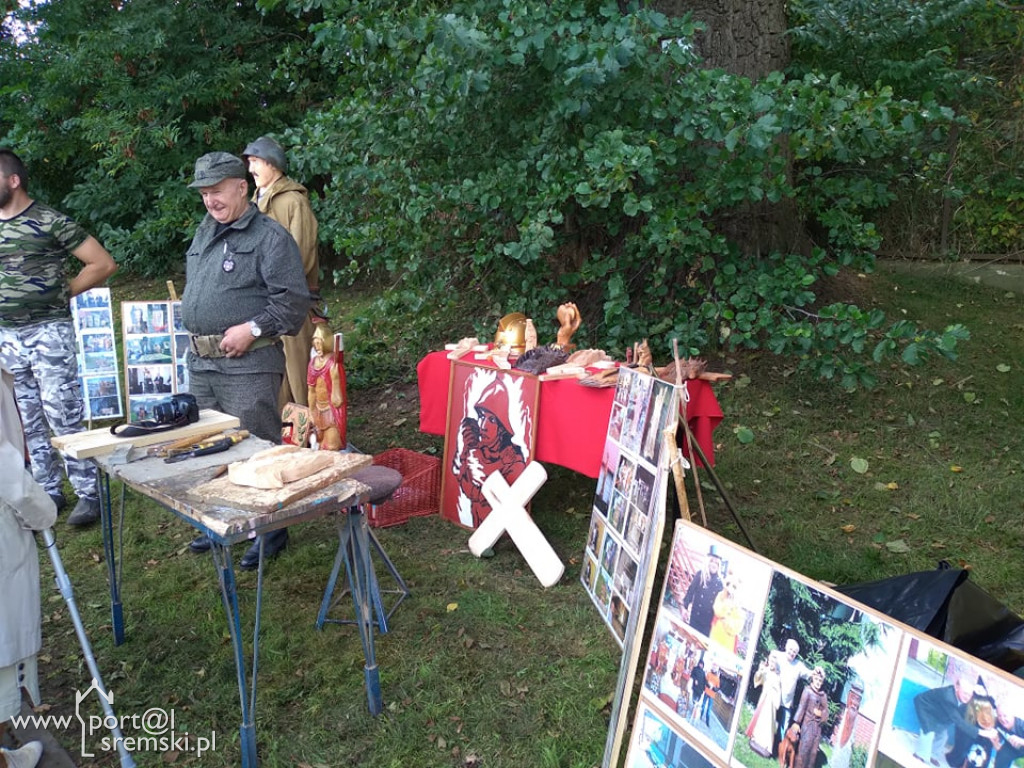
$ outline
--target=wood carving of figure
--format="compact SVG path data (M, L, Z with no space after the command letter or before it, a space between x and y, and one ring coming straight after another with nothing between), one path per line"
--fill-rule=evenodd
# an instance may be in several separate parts
M799 739L793 768L815 768L822 735L823 727L829 716L829 703L823 687L825 674L823 668L819 666L812 671L809 685L804 688L797 711L792 720L799 726Z
M462 491L470 501L473 528L477 527L489 512L490 507L482 492L483 483L492 472L498 471L510 485L518 478L525 468L526 462L521 449L512 442L514 434L509 421L509 395L499 381L493 381L482 393L474 407L478 418L464 417L461 423L462 451L454 468Z
M345 400L345 387L344 374L333 354L333 336L326 323L317 323L313 335L313 354L307 369L308 400L312 422L320 449L339 450L346 445L347 414Z
M754 676L754 686L762 689L751 720L746 731L751 749L763 757L771 757L776 726L776 713L781 703L781 682L779 664L776 656L770 654L761 664Z
M556 312L556 316L560 325L557 335L557 345L567 352L572 348L571 340L573 335L579 327L581 323L581 319L579 311L577 307L574 303L566 303L559 306Z

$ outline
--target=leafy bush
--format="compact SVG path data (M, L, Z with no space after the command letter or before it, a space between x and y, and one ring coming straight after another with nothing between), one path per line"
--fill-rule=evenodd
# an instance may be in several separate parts
M661 355L675 337L690 351L764 347L797 357L801 365L849 387L871 383L870 366L912 343L914 351L953 354L962 329L933 334L899 326L887 329L879 315L840 305L819 307L815 284L845 267L870 270L880 238L867 215L891 202L902 178L929 172L928 160L915 149L948 127L952 112L933 104L897 99L890 88L865 90L809 73L797 81L774 75L758 83L700 66L691 43L695 24L634 6L625 14L615 6L568 0L543 5L479 1L435 11L420 6L396 12L386 4L322 7L323 21L312 29L323 64L351 85L290 133L291 141L304 146L305 173L331 175L319 210L324 233L349 259L348 273L385 269L411 289L441 299L455 292L481 292L494 310L477 318L478 329L492 329L494 318L514 309L541 318L566 299L578 302L589 321L581 333L588 343L620 350L644 336ZM729 223L748 217L787 217L795 230L804 216L814 221L821 241L799 250L797 237L786 250L751 247L731 235Z

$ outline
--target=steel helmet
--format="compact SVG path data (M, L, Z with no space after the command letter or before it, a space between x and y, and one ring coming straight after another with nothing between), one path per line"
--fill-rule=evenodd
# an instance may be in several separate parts
M287 173L287 162L284 150L278 142L269 136L262 136L247 145L242 154L247 161L249 157L258 157L278 169L283 173Z
M498 347L506 347L514 354L522 354L525 350L525 338L526 318L524 314L517 312L505 315L499 321L494 343Z

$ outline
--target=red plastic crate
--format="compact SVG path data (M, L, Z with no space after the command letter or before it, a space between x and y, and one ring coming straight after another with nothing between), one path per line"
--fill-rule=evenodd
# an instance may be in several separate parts
M387 467L398 471L403 477L402 483L389 500L372 508L368 516L370 526L381 528L403 524L411 517L432 515L439 511L440 480L440 458L423 454L403 448L392 448L373 457L373 464Z

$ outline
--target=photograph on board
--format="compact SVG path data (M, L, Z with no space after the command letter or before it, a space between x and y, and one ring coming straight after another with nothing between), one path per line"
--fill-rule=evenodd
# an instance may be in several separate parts
M659 615L646 664L640 697L664 713L669 725L722 760L726 758L731 728L735 719L736 705L743 682L742 660L733 654L724 652L664 610Z
M94 419L114 418L122 415L117 375L84 376L81 385L86 396L87 412L87 418Z
M625 763L626 768L713 768L717 765L706 757L676 731L666 723L664 717L642 702L638 706Z
M820 589L810 580L776 571L772 577L766 610L755 649L751 679L740 709L739 726L732 753L732 763L750 768L772 768L783 764L798 768L860 768L873 752L904 633L888 622Z
M966 655L911 635L901 655L895 691L891 699L878 747L879 755L898 765L913 768L1020 768L1024 765L1024 680L995 671Z
M756 639L756 621L763 610L772 572L771 567L743 549L713 537L697 526L681 524L677 529L672 546L662 602L663 607L723 651L747 659L752 644Z

